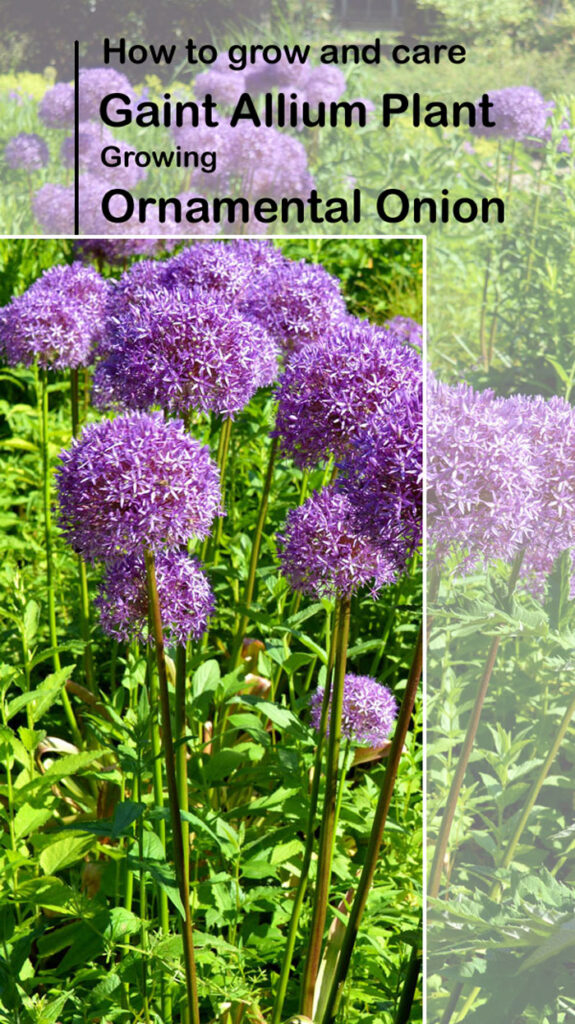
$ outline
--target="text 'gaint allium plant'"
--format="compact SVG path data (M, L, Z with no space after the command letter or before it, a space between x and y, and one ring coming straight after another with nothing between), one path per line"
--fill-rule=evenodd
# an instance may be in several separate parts
M58 265L46 270L25 293L12 299L10 303L0 311L0 343L10 364L31 365L36 358L42 368L52 367L59 369L86 366L92 361L95 349L102 337L111 286L94 270L76 262L70 266Z
M144 547L157 552L167 547L185 544L190 538L207 536L214 516L221 513L219 471L210 456L209 450L187 434L181 421L166 421L161 413L144 414L134 413L87 426L70 449L61 453L61 465L57 473L60 526L71 546L87 560L111 560L121 555L141 552Z
M342 737L372 748L381 747L389 736L397 715L397 701L389 689L369 676L360 676L350 673L346 673L344 683L341 729ZM318 687L310 698L311 714L311 724L316 729L320 728L324 688ZM329 724L326 733L329 735Z

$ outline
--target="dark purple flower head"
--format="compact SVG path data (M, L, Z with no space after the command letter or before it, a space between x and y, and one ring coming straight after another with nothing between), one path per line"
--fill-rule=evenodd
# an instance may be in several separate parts
M367 430L360 435L342 464L338 485L349 496L362 529L387 551L395 550L398 564L403 567L406 559L419 545L422 539L423 411L422 384L415 387L402 388L395 391L380 414L374 417Z
M394 333L400 340L408 343L416 347L421 347L423 340L423 328L418 322L411 318L402 316L396 316L386 322L385 327Z
M284 259L262 288L256 289L245 305L248 312L264 325L285 351L297 350L303 346L321 340L334 331L347 316L347 310L338 279L327 272L322 266L307 263L303 260L297 262Z
M40 135L32 133L20 133L9 140L4 149L4 157L8 165L13 169L22 169L28 171L42 169L49 161L49 152L47 144Z
M57 477L60 527L71 546L87 560L111 560L121 555L139 552L144 545L156 551L186 543L190 537L207 537L214 516L221 514L219 472L206 447L187 434L181 420L166 421L161 413L143 414L136 413L88 425L69 450L63 451Z
M341 729L343 737L373 749L381 747L389 737L397 715L397 702L389 689L369 676L360 676L350 673L345 675ZM311 696L311 725L319 730L321 718L321 710L324 694L323 688L319 687Z
M282 533L278 534L279 556L282 572L293 588L318 597L326 595L349 595L358 589L368 585L374 595L384 584L395 582L397 571L395 559L361 531L358 526L354 508L346 495L330 487L315 493L300 506L289 513Z
M475 134L492 137L506 137L522 142L534 139L543 139L547 121L553 108L534 87L526 86L514 86L489 92L489 98L494 105L490 110L490 120L496 122L494 127L479 126L473 129Z
M37 359L41 367L64 368L86 366L92 361L94 350L102 335L110 290L109 284L94 270L78 262L70 266L57 265L44 272L25 293L12 299L11 303L0 312L0 339L9 363L30 365Z
M96 376L96 394L100 385L107 397L112 389L116 402L128 408L147 409L159 404L166 410L181 413L196 409L232 416L247 404L257 389L272 382L277 374L278 350L266 332L204 289L170 289L158 287L143 298L141 305L131 304L125 314L109 322L107 348L110 357L98 368Z
M72 127L74 120L74 87L67 83L57 83L48 90L40 102L38 110L39 119L48 127L62 129Z
M510 416L506 400L496 398L491 391L476 392L466 383L451 387L431 379L428 392L427 443L428 496L427 503L429 531L440 559L455 551L464 568L470 569L494 559L511 560L528 540L537 518L539 474L533 458L532 442L517 420Z
M181 551L166 551L157 553L155 561L156 580L164 635L168 642L183 644L191 637L198 640L206 629L209 617L214 612L215 600L209 581L198 560ZM102 629L113 638L127 642L149 640L148 621L149 606L144 558L139 554L132 554L107 563L104 577L95 603L99 610Z
M120 93L127 96L129 101L133 102L136 98L134 90L126 76L112 68L106 67L80 69L79 77L79 97L80 121L99 120L100 116L100 103L106 95L112 93Z
M177 255L165 263L164 282L169 288L190 288L197 287L217 293L223 301L236 303L255 287L265 273L278 271L287 261L271 243L263 241L235 240L228 242L199 242L186 247Z
M293 355L278 384L277 395L279 402L275 433L280 438L282 451L292 456L299 467L309 467L332 454L338 459L344 458L359 435L368 428L372 417L382 411L395 391L404 387L415 387L421 378L421 358L414 350L404 345L389 331L350 317L320 343L306 346Z

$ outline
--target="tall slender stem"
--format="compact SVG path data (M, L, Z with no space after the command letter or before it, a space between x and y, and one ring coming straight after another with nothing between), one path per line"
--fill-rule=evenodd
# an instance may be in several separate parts
M49 410L48 375L46 370L39 370L35 365L35 376L38 410L42 467L42 487L47 590L48 623L53 666L55 673L61 670L56 622L53 561L51 499L49 452ZM64 711L75 742L78 746L82 746L82 738L67 691L64 686L61 694Z
M340 954L328 998L322 1024L329 1024L335 1018L349 967L354 946L374 876L400 760L412 714L422 669L422 628L420 628L409 674L386 767L384 778L367 849L366 858L346 928Z
M185 739L187 733L186 710L186 645L179 644L176 651L175 713L176 767L180 809L187 812L189 808L187 767L187 748ZM189 825L188 821L182 821L182 829L184 860L186 876L189 876Z
M329 730L326 770L326 783L321 830L316 883L309 944L302 985L301 1013L311 1017L313 1010L313 1003L327 911L333 851L335 836L335 821L343 698L350 619L351 599L350 595L340 598L339 618Z
M331 691L331 680L335 658L335 643L338 631L337 621L339 605L335 609L335 622L332 634L320 720L313 772L304 854L290 921L279 980L274 1003L271 1024L279 1024L284 1004L300 918L308 880L314 842L314 832L319 793L323 747L325 738Z
M96 693L96 688L94 678L94 670L91 640L90 619L90 606L86 565L79 554L77 560L78 565L80 604L80 620L82 639L84 643L84 667L87 686L90 691ZM79 435L79 376L77 367L70 370L70 390L72 434L75 439Z
M479 723L485 699L494 669L502 636L498 635L493 638L486 661L462 748L459 756L439 830L428 885L428 896L436 897L439 892L445 856L448 848L449 838L461 790ZM518 579L525 552L521 550L513 562L508 586L507 599L510 600Z
M252 547L249 567L243 602L245 609L240 619L237 629L232 661L232 666L237 667L240 656L242 642L249 618L249 611L253 597L257 566L260 552L263 533L267 512L275 462L278 446L278 439L274 437L269 453L268 462L255 530L252 542Z
M162 761L162 748L158 717L159 713L159 697L153 655L149 648L147 655L147 670L150 700L150 734L152 757L152 775L154 798L154 802L157 808L164 808ZM158 894L159 902L160 931L165 935L169 935L169 910L167 893L161 887ZM161 984L161 994L162 1014L164 1021L170 1021L172 1016L171 999L168 994L166 980L162 973ZM156 832L166 856L166 821L161 817L156 824Z
M419 976L422 968L422 958L420 949L417 945L413 945L407 971L402 990L400 999L394 1020L394 1024L408 1024L411 1014L411 1010Z
M225 476L228 458L232 426L232 418L226 417L222 423L218 448L217 461L220 471L220 484L221 488L222 504L225 502L226 482ZM217 563L219 555L219 548L223 531L223 518L221 515L217 520L216 528L209 546L209 560L213 560L214 564Z
M155 642L165 757L166 776L173 833L174 860L179 890L184 912L182 931L188 1005L191 1016L192 1024L200 1024L197 984L189 892L189 879L185 869L185 863L173 740L162 624L157 590L154 555L151 550L145 548L145 558L151 623Z

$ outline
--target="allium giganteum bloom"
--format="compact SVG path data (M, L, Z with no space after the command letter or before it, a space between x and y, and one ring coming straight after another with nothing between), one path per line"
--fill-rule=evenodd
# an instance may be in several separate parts
M428 505L430 530L439 559L455 554L464 569L499 559L509 562L523 550L522 574L531 590L541 593L556 558L566 550L575 548L575 409L563 399L516 395L506 399L496 397L489 391L478 393L466 384L450 387L432 380L429 389L428 448Z
M71 448L61 453L61 465L57 472L59 519L61 529L71 546L87 560L111 560L121 555L140 552L145 545L155 551L185 543L192 537L205 537L209 533L213 517L221 513L219 472L206 447L187 434L181 420L166 421L161 413L146 414L134 413L87 426Z
M166 638L169 642L183 644L191 637L197 639L205 632L209 616L214 612L215 600L209 581L198 560L181 551L158 552L155 562L156 581L163 629ZM149 603L144 559L142 555L130 555L107 563L104 577L95 603L99 610L101 626L106 633L116 639L128 642L134 640L144 641L150 639L148 628Z
M47 90L39 104L38 113L39 118L47 127L60 129L71 127L74 122L74 87L67 83L56 83L53 87Z
M49 162L49 151L45 140L40 136L34 133L20 133L9 140L4 149L4 157L8 165L13 169L20 169L28 171L39 170Z
M379 414L373 417L368 428L359 436L341 465L338 484L348 495L357 515L358 523L365 532L389 550L395 545L399 565L420 545L422 535L423 417L422 383L415 387L401 388L394 392Z
M288 262L278 249L268 242L239 239L228 243L216 242L202 242L186 247L178 254L164 264L161 281L168 287L198 287L215 292L228 303L236 303L247 296L266 273L266 283L272 285L276 275Z
M180 413L195 409L231 416L245 406L258 388L273 382L277 372L277 348L265 330L247 319L212 293L202 289L170 289L158 287L143 297L140 305L131 304L124 314L110 320L106 345L109 356L96 372L95 387L107 401L111 397L127 408L147 409L157 404L168 410Z
M544 138L548 119L553 110L554 104L546 101L536 88L528 86L514 86L489 92L489 97L493 105L490 111L490 120L496 122L494 127L479 126L473 129L475 134L493 137L505 137L520 141L539 140Z
M329 273L321 266L299 261L284 260L276 273L270 275L265 287L257 290L246 300L246 310L264 325L285 351L297 350L305 344L322 340L343 321L348 317L346 304L341 292L339 280Z
M358 526L354 508L347 496L330 486L316 492L299 507L289 512L284 529L278 536L280 562L283 573L293 588L315 596L348 596L366 585L374 595L385 584L393 583L397 576L398 564L394 543L388 550L367 536Z
M409 317L396 316L385 323L385 327L392 331L403 341L415 346L421 346L423 341L423 328L418 322Z
M57 265L44 272L25 293L12 299L10 303L0 311L0 343L10 364L30 365L37 359L40 366L61 369L88 365L93 357L94 349L102 335L110 292L110 285L93 269L76 262L71 265Z
M421 358L414 350L400 342L390 331L350 317L319 344L305 346L293 355L278 384L277 395L279 401L276 428L283 452L292 456L299 467L309 467L332 454L338 459L344 458L363 431L367 429L373 416L384 408L386 403L398 388L415 388L421 378Z
M342 737L372 748L382 747L389 736L397 715L397 702L389 689L371 677L349 673L345 675L341 727ZM311 696L311 724L317 730L320 726L322 705L324 694L323 688L319 687Z

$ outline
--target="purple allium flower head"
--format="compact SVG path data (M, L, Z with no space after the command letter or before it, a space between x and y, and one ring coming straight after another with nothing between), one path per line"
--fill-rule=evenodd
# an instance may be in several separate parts
M258 58L250 68L246 69L245 87L246 91L253 95L259 92L265 92L275 88L288 88L301 89L313 71L312 65L308 60L303 63L291 63L284 54L279 61L272 65L265 61L258 54Z
M87 560L111 560L121 555L139 552L144 545L156 551L186 543L193 536L202 538L208 535L214 515L221 514L219 472L209 453L209 449L192 438L179 420L166 421L162 413L144 414L135 413L88 425L69 449L62 452L57 477L60 528L71 546Z
M396 316L386 322L385 326L400 338L400 340L408 343L414 346L420 347L423 342L423 328L418 322L411 318L402 316Z
M470 569L494 559L511 560L528 539L537 517L539 476L533 457L529 436L510 415L506 400L496 398L491 391L476 392L466 383L451 387L431 378L428 393L427 442L428 497L427 504L430 536L434 540L438 559L456 551L463 568Z
M299 507L289 512L284 529L278 536L279 556L282 572L293 588L318 597L329 595L345 596L368 584L373 595L385 584L393 583L397 574L397 565L393 554L384 550L359 529L354 508L347 496L328 486L319 492L315 492Z
M69 266L57 265L44 272L25 293L12 299L11 303L0 312L0 338L9 363L30 365L36 358L42 367L64 368L86 366L92 361L94 350L101 338L110 294L110 286L96 271L77 262Z
M564 399L557 396L547 399L540 396L517 395L502 401L502 409L511 429L531 445L531 458L538 480L531 494L520 495L524 503L530 498L535 517L529 528L521 574L526 578L530 590L539 595L543 592L546 580L558 556L568 549L575 549L575 408ZM575 577L571 585L575 593Z
M322 101L327 102L337 102L345 91L346 87L345 77L338 67L326 65L321 65L313 68L301 86L308 101L315 105Z
M80 168L89 170L95 163L99 162L100 154L103 147L115 143L114 137L110 131L104 124L90 121L80 122L78 133L80 156ZM75 144L74 134L63 139L60 149L60 156L64 165L70 168L74 166Z
M197 98L204 98L209 92L217 104L224 107L235 105L245 90L244 76L230 70L223 72L211 69L197 75L194 81L194 93Z
M105 95L113 93L119 93L127 96L130 103L136 99L134 90L126 76L112 68L106 67L80 69L79 77L79 95L80 121L98 120L100 116L100 105Z
M188 246L165 264L164 281L167 287L174 288L183 287L188 288L197 287L217 293L223 301L235 303L250 291L263 274L279 270L287 261L271 243L245 240L234 240L230 242L201 242Z
M4 149L4 157L8 165L13 169L22 169L28 171L42 169L49 161L49 152L47 144L41 136L33 133L20 133L9 140Z
M39 118L47 127L62 129L72 127L74 119L74 87L67 83L57 83L47 91L39 104L38 113Z
M421 378L421 358L414 350L399 342L393 334L383 328L350 317L320 343L303 347L292 356L279 381L277 395L279 401L275 433L280 438L282 451L292 456L299 467L309 467L331 454L338 459L344 458L362 431L368 428L372 417L384 409L391 396L398 388L415 386Z
M64 235L69 234L73 231L74 219L74 190L67 186L48 183L37 190L32 199L32 208L35 219L47 235Z
M267 328L285 351L297 350L304 345L321 340L347 318L347 310L338 279L327 272L322 266L307 263L303 260L297 262L284 259L278 269L265 283L264 288L254 290L254 294L247 301L246 310Z
M341 729L343 737L373 749L381 747L389 737L397 715L397 701L389 689L369 676L360 676L349 673L345 675ZM323 688L318 687L311 697L311 724L315 729L319 729L321 718L321 710L324 694Z
M155 560L156 580L164 635L168 642L183 644L191 637L198 640L206 630L208 619L215 609L215 599L208 579L197 559L189 557L185 552L172 550L158 553ZM144 558L139 554L132 554L107 563L104 577L95 603L99 611L102 630L115 639L128 642L149 640L148 619L149 606Z
M121 239L95 238L78 240L73 243L74 253L81 259L85 261L95 260L107 262L112 265L122 265L132 258L142 256L152 256L161 254L171 249L177 244L177 240L150 238L133 238Z
M382 411L372 419L368 429L359 436L342 465L338 485L349 496L362 529L387 551L395 551L398 565L403 568L407 557L419 546L422 537L423 407L422 384L415 387L401 388L394 392Z
M547 120L554 106L546 101L536 88L528 86L517 86L493 91L488 94L493 106L490 110L490 120L497 122L494 127L486 127L479 125L472 130L477 135L493 137L506 137L520 141L543 138Z
M112 391L117 402L129 408L145 409L157 404L170 411L182 413L194 408L232 416L245 406L258 388L271 383L276 378L278 350L266 331L206 290L157 288L142 299L142 305L131 304L125 314L109 322L108 359L97 370L95 381L96 395L99 388L107 398Z

